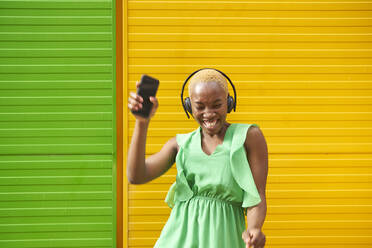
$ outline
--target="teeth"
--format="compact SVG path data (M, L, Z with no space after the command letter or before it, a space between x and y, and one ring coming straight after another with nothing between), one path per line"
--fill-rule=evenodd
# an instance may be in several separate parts
M217 120L212 120L214 121L204 121L205 126L208 128L213 128L216 124Z

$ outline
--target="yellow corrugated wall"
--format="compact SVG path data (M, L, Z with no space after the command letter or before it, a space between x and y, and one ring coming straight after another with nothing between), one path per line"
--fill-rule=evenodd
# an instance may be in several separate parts
M127 71L124 93L135 90L135 83L144 72L160 79L158 95L160 107L150 126L147 149L147 155L158 151L167 140L176 134L192 131L196 126L193 120L187 120L180 104L179 96L181 85L189 73L201 67L215 67L227 73L235 84L238 92L237 112L229 115L229 122L258 123L266 137L269 153L269 172L267 186L268 211L263 230L267 236L267 247L273 248L322 247L332 248L341 247L372 247L372 81L371 71L372 39L372 1L290 1L273 0L269 1L144 1L127 1L124 16L128 22L124 25L126 58L123 72ZM144 248L153 246L171 211L164 201L169 186L175 179L176 169L174 165L166 174L146 185L129 185L127 194L128 218L128 229L124 233L124 243L128 241L128 247ZM134 118L129 114L125 121L128 126L128 143L133 130Z

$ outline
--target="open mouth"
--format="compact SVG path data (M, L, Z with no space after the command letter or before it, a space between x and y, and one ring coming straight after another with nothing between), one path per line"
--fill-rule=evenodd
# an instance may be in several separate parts
M203 120L203 122L204 126L208 128L208 129L213 128L216 126L218 120L216 119L214 120Z

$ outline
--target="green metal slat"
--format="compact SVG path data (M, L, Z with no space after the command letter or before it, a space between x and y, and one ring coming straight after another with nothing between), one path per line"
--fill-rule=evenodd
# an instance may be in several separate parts
M0 66L9 64L16 65L23 63L32 64L33 66L40 65L51 64L55 64L59 65L62 64L66 65L73 64L73 65L78 64L110 64L112 59L111 57L105 56L99 57L90 55L78 57L66 56L64 58L62 54L61 56L57 57L16 57L10 58L0 57Z
M29 144L24 145L0 145L0 154L12 155L16 155L20 154L24 155L37 154L83 154L81 153L88 154L112 154L113 147L112 144L49 144L41 145Z
M62 25L47 26L33 25L35 26L27 25L8 25L8 23L4 23L6 24L0 25L0 33L4 32L11 33L28 33L31 31L32 33L47 32L55 33L58 32L66 32L79 33L83 31L84 33L87 32L106 32L110 33L112 31L112 27L109 25L90 25L82 26L68 25L70 26Z
M26 26L41 26L45 27L68 26L79 26L82 28L89 26L112 26L112 18L106 10L96 13L96 16L83 16L80 11L78 14L75 10L73 13L68 13L71 11L62 11L64 12L58 11L59 16L50 16L56 11L52 10L43 11L44 15L40 16L40 11L36 12L31 10L23 11L19 11L9 10L9 13L7 10L7 16L0 16L0 22L2 25L15 26L23 25ZM91 10L86 14L92 15ZM21 14L25 15L27 16L22 16ZM28 13L21 13L26 12Z
M32 192L42 194L50 192L85 192L89 191L93 192L108 191L112 193L112 184L92 185L83 184L67 185L62 184L60 185L56 185L53 187L46 187L46 185L27 185L27 187L23 186L13 185L0 186L0 193L7 193Z
M77 177L82 176L82 168L70 169L72 168L66 169L35 169L31 168L25 169L16 169L12 168L14 169L0 169L1 177L1 178L8 177L13 178L18 176L21 175L24 177L29 177L37 175L40 177L55 176L55 175L67 177L68 176ZM112 176L112 172L111 168L103 169L99 168L95 169L91 168L84 168L84 176L90 177L93 176ZM0 201L4 200L0 198Z
M8 49L21 49L25 50L30 49L39 49L37 50L46 49L63 49L67 50L67 49L71 48L76 50L81 48L85 49L96 48L106 49L112 47L112 40L102 41L91 40L81 41L60 41L62 40L49 41L41 43L38 41L26 41L22 40L6 41L0 41L0 47Z
M112 73L112 64L92 64L86 63L88 64L75 64L71 65L59 64L27 65L15 65L11 64L5 65L0 65L0 74L18 73L20 71L25 74L30 73L41 73L39 74L48 73L61 73L65 74L74 73Z
M104 80L92 80L70 81L60 81L56 80L54 81L50 80L29 82L31 81L12 81L0 80L0 90L7 96L45 96L59 95L82 96L105 96L109 95L112 91L112 85Z
M0 41L13 41L11 42L19 41L23 42L28 41L47 42L54 41L52 42L58 41L62 42L71 41L77 42L78 41L100 41L98 42L106 41L110 41L112 38L112 34L109 32L54 32L56 33L48 32L18 32L20 33L12 32L0 32Z
M44 129L40 128L36 129L10 129L12 128L2 129L0 127L0 138L9 138L14 137L14 138L37 137L66 137L64 136L71 137L76 137L80 138L85 137L112 137L112 130L109 128L100 128L102 129L96 128L91 129L83 128L70 128L50 129L46 128Z
M44 81L65 80L85 80L83 81L90 80L111 80L112 82L112 73L73 73L69 74L63 73L51 73L47 72L41 73L25 73L22 72L18 73L5 73L1 74L0 84L3 81L28 81L31 83L35 81L40 81L40 80Z
M0 240L0 247L13 248L51 248L49 247L58 248L67 248L65 247L74 248L83 248L87 247L92 248L97 247L102 248L109 247L113 247L114 243L111 238L88 238L84 239L80 238L70 239L63 238L59 239L50 239L44 238L46 239L38 239L32 240L34 239L7 240Z
M43 232L73 232L82 230L91 232L98 231L112 231L112 223L97 223L93 224L89 223L75 223L77 224L71 223L68 227L63 223L50 224L44 223L38 224L6 224L0 225L0 232L22 233Z
M7 120L7 122L12 121L69 121L99 121L99 120L103 121L112 120L112 112L100 112L96 113L82 112L71 113L67 112L67 113L62 112L60 113L47 112L45 113L12 113L14 114L6 113L0 113L0 120Z
M18 202L23 201L25 202L30 201L73 201L81 200L79 201L89 200L93 200L97 201L104 200L112 200L112 196L110 192L67 192L69 193L59 192L61 193L53 192L47 193L45 192L42 194L30 192L26 193L27 192L16 193L1 193L1 201L14 201Z
M49 58L63 58L67 57L74 58L79 58L83 59L87 57L92 58L98 58L105 57L112 58L112 51L108 48L70 48L67 47L63 48L16 48L12 49L12 48L1 48L0 58L44 58L42 59Z
M52 1L48 0L28 1L10 0L6 1L0 1L0 8L3 9L104 9L102 8L108 9L112 9L113 5L111 0L54 0Z
M37 106L46 105L50 106L53 105L95 105L96 108L100 105L107 105L112 103L112 96L52 96L48 97L44 96L34 97L14 97L10 96L2 97L0 95L0 111L3 111L4 106L21 106L25 108L27 105L35 108L35 111L38 111ZM103 109L97 108L97 111L102 111ZM5 113L9 111L4 110ZM107 109L108 112L111 109ZM37 105L33 107L32 105ZM62 109L65 110L65 108Z

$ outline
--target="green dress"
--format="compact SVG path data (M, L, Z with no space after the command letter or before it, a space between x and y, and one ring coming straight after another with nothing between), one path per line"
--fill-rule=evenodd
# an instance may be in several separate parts
M246 208L258 204L261 200L256 187L245 152L244 143L248 129L252 125L259 126L255 124L231 124L226 131L223 143L217 146L214 152L210 155L205 154L201 147L201 127L188 134L178 134L176 138L179 149L176 158L177 173L176 181L170 188L165 200L172 209L171 213L154 247L161 248L246 248L241 236L245 228L245 220Z

